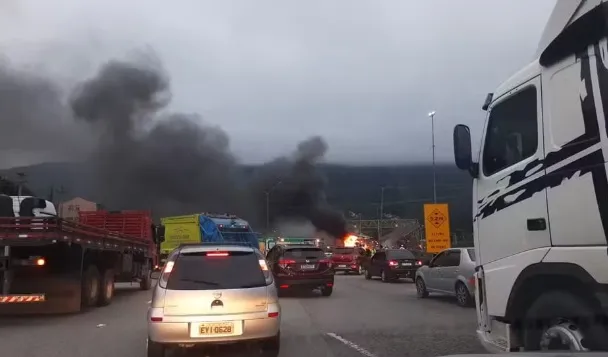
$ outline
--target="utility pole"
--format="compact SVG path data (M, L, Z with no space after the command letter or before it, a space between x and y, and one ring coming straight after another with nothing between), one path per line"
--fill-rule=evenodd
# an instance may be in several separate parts
M383 213L384 197L384 193L385 187L381 187L381 191L380 210L380 216L379 216L377 229L378 239L380 239L381 235L381 222L384 218Z
M269 203L269 199L271 191L281 184L282 184L282 180L279 180L273 184L269 189L265 191L266 201L266 229L268 232L270 228L269 217L269 207L270 207Z
M17 173L17 174L19 178L18 185L18 196L22 196L23 185L27 182L25 176L26 178L26 174L22 172Z
M269 228L269 196L270 192L269 191L265 191L266 199L266 229L268 232Z
M427 115L431 118L432 134L432 158L433 180L433 202L437 204L436 185L436 177L435 156L435 150L434 129L434 117L436 113L434 110Z

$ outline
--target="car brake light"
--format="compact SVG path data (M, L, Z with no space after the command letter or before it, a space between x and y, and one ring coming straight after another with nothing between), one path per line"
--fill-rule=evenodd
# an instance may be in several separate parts
M209 252L205 254L207 255L205 256L212 257L225 257L229 255L228 252Z
M268 315L269 318L274 318L279 316L279 312L269 312Z
M151 322L162 322L163 320L163 318L161 317L151 317Z
M398 266L398 262L393 260L389 261L389 266Z
M287 259L279 259L278 263L280 267L284 269L285 268L290 264L295 264L296 262L295 260Z
M318 262L323 264L323 263L328 265L328 267L331 267L332 265L332 261L329 259L323 259L319 260L320 261Z
M289 288L289 285L280 285L279 288L284 289Z

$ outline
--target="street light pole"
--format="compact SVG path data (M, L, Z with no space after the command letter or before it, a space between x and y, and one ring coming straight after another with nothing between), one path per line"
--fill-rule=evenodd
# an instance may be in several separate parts
M269 229L269 196L270 192L269 191L265 191L266 199L266 231L270 230Z
M269 200L270 192L274 189L279 185L282 184L282 180L279 180L273 184L269 189L265 191L266 199L266 229L268 232L269 228Z
M381 222L383 219L383 213L384 197L384 193L385 187L381 187L381 192L380 211L380 216L378 220L378 229L377 235L378 233L378 239L380 239L381 235Z
M436 185L436 177L435 156L435 150L434 129L434 117L436 113L434 110L427 115L431 118L432 134L432 158L433 180L433 202L437 204Z

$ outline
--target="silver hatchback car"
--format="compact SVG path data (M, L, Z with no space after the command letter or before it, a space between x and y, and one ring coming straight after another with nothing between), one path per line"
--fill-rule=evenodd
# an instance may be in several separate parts
M474 305L475 279L474 281L475 263L475 252L474 248L451 248L438 253L428 264L423 266L417 270L415 279L418 298L424 298L428 296L429 292L446 294L456 296L458 304L463 307Z
M264 257L259 250L248 247L232 245L218 245L193 244L181 246L170 254L155 287L147 318L148 326L147 355L151 357L163 357L167 348L245 342L255 342L263 356L278 356L280 347L280 332L281 310L278 299L277 289Z

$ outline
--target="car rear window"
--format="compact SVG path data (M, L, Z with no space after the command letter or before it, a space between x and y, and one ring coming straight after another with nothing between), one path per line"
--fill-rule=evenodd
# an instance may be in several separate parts
M355 252L354 248L335 248L333 252L335 254L354 254Z
M387 257L390 259L415 259L414 255L409 251L404 249L403 250L399 249L401 250L387 251Z
M254 252L229 252L227 256L207 256L207 252L197 252L195 253L183 253L179 255L175 261L174 265L167 282L167 289L174 290L201 290L224 289L236 289L256 287L261 287L266 285L266 280L260 265L258 257Z
M473 249L467 249L467 251L471 260L471 261L475 262L476 261L475 250Z
M324 251L323 253L322 249L316 248L292 248L285 251L284 256L288 258L304 258L309 257L324 258L325 256Z

